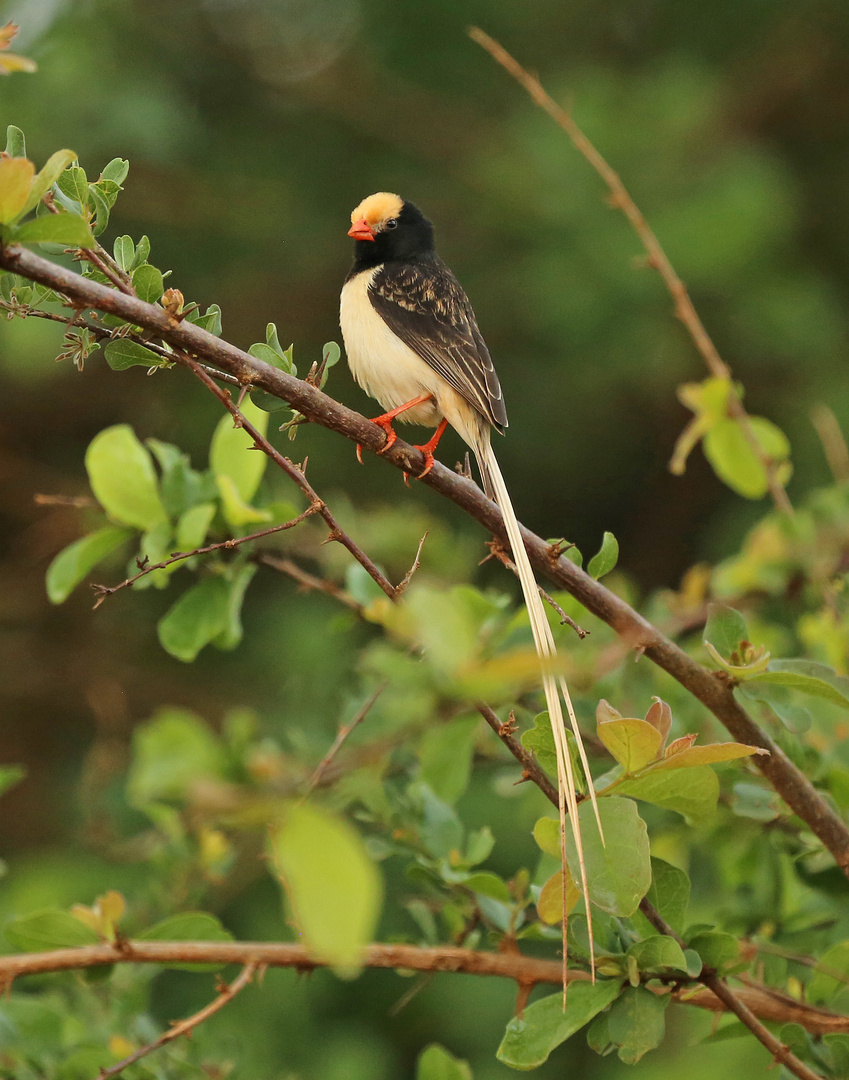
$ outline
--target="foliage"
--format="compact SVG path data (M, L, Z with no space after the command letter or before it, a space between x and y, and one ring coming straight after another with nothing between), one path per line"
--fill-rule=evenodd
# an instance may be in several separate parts
M596 928L598 980L572 983L564 1011L560 991L537 997L507 1023L497 1059L515 1069L533 1069L580 1031L594 1051L633 1065L664 1040L670 987L695 983L703 970L747 976L790 995L845 1008L846 920L835 862L802 822L778 802L753 764L754 747L702 739L705 711L684 689L643 659L636 666L611 629L564 593L552 599L591 635L581 642L550 612L582 723L596 723L592 782L598 796L604 843L584 800L592 913L558 866L559 828L537 788L512 789L517 767L472 711L477 699L516 717L524 745L545 769L554 757L532 693L536 674L526 617L508 594L469 583L474 558L451 540L435 511L422 567L397 605L309 519L268 536L304 511L302 495L280 487L252 436L225 414L209 436L208 465L196 470L184 449L114 423L93 437L84 460L96 506L84 514L85 533L57 554L46 573L50 601L62 604L90 574L120 576L119 551L136 589L172 590L156 629L168 654L189 664L208 647L231 652L242 642L245 598L284 563L333 596L357 683L345 721L372 697L373 705L330 761L318 739L293 730L283 740L245 710L231 711L218 726L192 711L167 705L135 730L125 774L86 805L86 817L111 819L108 835L96 841L110 879L101 894L14 912L3 933L11 950L34 951L126 940L223 942L249 937L227 926L226 907L270 882L284 897L263 928L272 939L303 942L310 956L348 980L359 973L373 937L415 944L557 956L560 914L570 910L570 966L588 972L587 916ZM793 518L769 511L751 528L738 554L641 603L647 617L708 663L842 812L849 810L849 760L836 734L849 706L849 652L841 574L849 530L849 491L837 483L811 491ZM121 235L109 251L98 243L128 170L117 158L91 184L71 151L59 151L37 175L17 129L9 129L10 156L0 160L2 242L71 245L90 279L120 288L221 335L221 308L188 303L151 259L150 241ZM156 1037L155 973L123 964L86 978L23 979L0 1007L0 1065L11 1079L95 1074ZM767 492L766 473L726 410L729 388L703 385L681 391L696 415L685 442L700 438L719 477L750 499ZM80 369L100 344L112 371L141 366L167 380L175 364L168 347L112 314L85 318L73 313L64 348ZM216 1075L217 1038L211 1024L128 1070L127 1077ZM368 538L370 556L387 566L413 561L405 509L388 510L369 535L369 515L349 507L345 527ZM6 272L0 276L0 303L13 318L67 317L60 296ZM780 1036L826 1076L845 1076L845 1046L793 1029ZM628 600L637 588L616 566L620 546L608 532L588 571ZM419 1080L469 1080L469 1066L434 1044L418 1057ZM250 354L296 376L292 356L271 324ZM786 479L789 447L777 428L756 416L756 438ZM255 390L238 408L263 436L279 404ZM329 343L308 377L322 387L340 352ZM680 938L658 933L639 907L646 897ZM473 786L505 832L469 812ZM291 436L302 426L297 413L283 423ZM192 978L209 980L208 970L188 965ZM576 853L568 850L570 874L577 878Z

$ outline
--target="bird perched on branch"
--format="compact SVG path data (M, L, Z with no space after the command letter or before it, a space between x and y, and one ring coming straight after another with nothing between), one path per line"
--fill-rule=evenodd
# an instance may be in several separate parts
M424 477L433 466L435 448L449 423L474 452L486 494L499 504L517 569L541 666L542 681L557 748L561 814L561 839L565 841L565 818L567 810L580 861L582 884L588 915L589 903L577 809L576 787L553 663L557 650L506 486L491 445L491 429L503 433L508 421L499 380L469 301L458 281L435 251L433 226L416 206L389 192L379 192L363 200L353 211L348 235L356 241L354 262L341 292L340 322L349 365L356 382L387 411L372 420L387 433L383 453L395 442L394 419L437 428L431 439L418 447L425 455ZM590 774L565 680L558 679L588 781ZM591 780L588 785L595 806Z

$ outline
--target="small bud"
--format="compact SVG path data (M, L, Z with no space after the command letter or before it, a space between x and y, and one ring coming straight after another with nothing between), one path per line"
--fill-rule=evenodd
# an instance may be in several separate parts
M169 288L163 295L160 302L164 309L171 317L176 318L182 313L184 304L184 296L180 290L173 288Z

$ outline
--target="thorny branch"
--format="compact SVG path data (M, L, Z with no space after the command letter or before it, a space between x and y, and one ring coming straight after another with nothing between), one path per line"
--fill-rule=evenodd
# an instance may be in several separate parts
M110 943L0 957L0 987L8 987L18 977L42 973L82 969L118 963L164 964L169 963L251 964L268 967L293 968L304 973L326 966L299 944L264 942L195 942L127 941L117 944ZM402 969L438 973L459 973L506 978L523 985L562 985L562 967L559 961L538 959L515 952L488 952L453 946L423 947L413 945L374 943L365 948L362 959L363 967L382 969ZM783 998L754 987L742 987L735 993L754 1014L768 1021L797 1023L813 1034L849 1034L849 1017ZM671 990L672 1000L716 1012L725 1010L725 1005L711 991ZM569 969L569 982L590 981L589 973L579 969ZM660 986L654 990L661 995L671 991Z
M756 723L734 697L733 688L688 655L626 603L529 530L522 529L526 548L533 567L570 593L593 614L609 625L627 645L665 670L709 709L737 740L769 750L754 762L785 802L802 819L831 853L844 874L849 875L849 828L798 767ZM306 383L275 368L190 323L178 321L156 305L148 304L102 285L17 246L0 251L0 266L59 292L76 305L116 315L238 379L241 386L256 386L284 400L311 421L337 432L375 452L384 448L385 434L362 416ZM501 512L474 483L437 462L421 483L454 502L492 534L507 543ZM422 453L399 438L390 449L381 454L382 459L402 471L421 473L425 463ZM219 389L198 361L188 357L197 374L235 409L225 391Z
M397 599L399 587L393 586L372 560L341 527L326 505L320 498L307 480L303 469L281 454L244 415L233 401L228 391L219 387L213 378L197 360L182 350L176 350L173 357L191 370L221 402L232 415L237 426L241 427L253 438L256 448L262 451L291 478L306 495L330 530L328 541L336 541L342 544L364 568L387 596L391 599ZM401 584L406 588L407 579Z
M777 507L792 516L793 509L777 471L776 462L765 452L756 435L748 415L731 380L731 369L722 359L696 311L685 285L676 272L656 236L619 177L568 113L549 96L538 79L524 68L496 41L478 27L470 27L469 36L490 54L529 94L533 101L549 115L567 134L575 147L595 170L607 186L610 193L610 205L623 212L645 248L648 264L659 273L674 301L676 315L686 328L712 375L732 385L728 402L728 411L737 422L752 450L765 469L770 492Z
M322 504L320 499L294 518L283 523L239 538L230 538L224 541L214 543L186 552L175 552L168 559L152 564L139 560L139 572L114 586L104 586L96 583L91 586L97 596L94 606L95 610L109 596L125 588L133 585L137 580L157 570L192 557L207 554L217 550L236 548L242 544L258 540L267 536L294 528L309 517L320 512Z
M128 1067L154 1051L182 1036L189 1036L195 1028L231 1001L253 978L260 966L256 960L248 960L242 971L232 983L220 985L215 999L190 1017L175 1023L156 1040L140 1048L115 1065L100 1071L97 1080L105 1080L118 1075Z

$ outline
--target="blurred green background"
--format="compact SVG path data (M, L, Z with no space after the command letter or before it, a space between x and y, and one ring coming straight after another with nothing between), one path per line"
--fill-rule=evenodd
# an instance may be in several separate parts
M225 337L245 348L275 319L303 372L337 331L338 292L352 253L345 233L351 208L374 189L398 190L433 218L441 252L469 292L504 385L511 427L497 448L520 518L545 536L565 535L591 554L609 528L640 591L675 585L691 563L728 554L764 507L745 503L718 484L697 450L683 479L665 469L674 441L690 414L676 401L676 386L706 374L656 274L640 265L641 247L622 217L606 205L602 185L561 133L464 33L478 23L539 74L621 175L685 281L721 353L744 384L748 409L777 421L791 437L795 467L791 498L828 475L808 410L825 401L849 424L846 366L849 265L849 9L843 1L617 0L611 3L489 0L185 0L180 1L22 0L0 5L0 18L21 24L14 48L38 61L39 73L0 80L0 122L22 127L37 166L59 147L73 147L92 178L112 156L129 157L132 169L106 236L149 234L153 260L189 298L223 306ZM234 654L203 655L190 669L163 654L153 625L174 595L122 593L93 614L84 588L59 610L47 605L42 578L51 556L83 531L78 511L35 506L34 493L84 494L84 448L101 427L127 420L139 434L179 442L202 465L219 407L185 374L112 373L96 355L82 373L53 361L62 332L51 324L0 321L2 568L0 572L0 760L27 764L29 779L3 799L0 849L11 865L6 890L52 902L86 901L115 880L82 848L67 848L79 825L78 782L93 770L121 770L131 727L165 702L193 707L214 723L233 705L250 705L275 736L303 728L318 745L331 738L350 693L353 631L337 626L333 604L272 579L248 598L245 644ZM240 1057L245 1077L408 1077L417 1051L434 1037L474 1061L477 1080L510 1075L491 1055L513 999L510 985L443 977L396 1017L386 1013L405 988L392 974L371 973L349 988L320 973L308 983L278 972L220 1017L223 1052ZM306 428L292 450L310 457L310 480L334 507L334 491L367 508L391 500L426 506L483 553L480 532L430 495L369 459L358 468L351 446L330 433ZM577 1066L585 1076L678 1076L681 1062L669 1048L632 1070L584 1051ZM273 936L278 902L270 890L228 914L237 933ZM756 1047L746 1060L728 1043L686 1066L695 1080L731 1063L752 1077L769 1063ZM189 975L164 985L161 1016L183 1014L194 990ZM368 414L376 411L339 366L327 390ZM464 450L453 434L443 441L443 459L452 463ZM539 1076L562 1075L564 1055ZM681 1016L680 1048L693 1036Z

